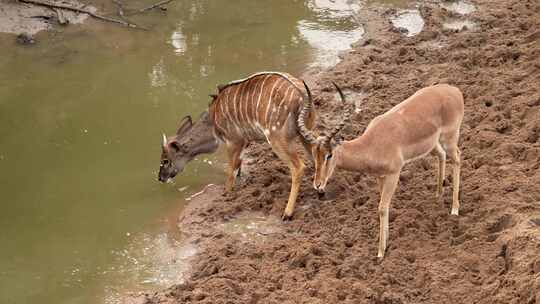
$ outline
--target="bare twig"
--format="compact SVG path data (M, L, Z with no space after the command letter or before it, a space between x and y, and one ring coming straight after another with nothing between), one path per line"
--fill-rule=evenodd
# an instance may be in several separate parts
M116 5L118 9L118 14L121 19L129 23L137 25L135 23L127 19L125 15L123 3L119 0L112 0Z
M171 2L175 0L164 0L159 2L158 2L154 4L140 9L133 13L132 15L139 14L155 8L158 7L162 6Z
M146 28L142 27L126 21L111 18L100 15L87 10L74 7L60 4L55 4L33 0L17 0L23 3L47 7L54 9L54 8L59 9L63 9L79 13L86 14L94 18L104 21L120 24L124 26L136 29L147 30Z

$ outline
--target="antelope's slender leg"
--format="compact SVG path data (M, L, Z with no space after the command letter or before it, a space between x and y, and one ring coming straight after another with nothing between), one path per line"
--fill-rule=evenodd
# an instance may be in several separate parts
M286 208L282 217L283 220L290 220L293 214L298 193L305 167L304 163L299 156L296 150L294 145L290 145L286 142L282 142L279 139L271 143L273 149L280 158L286 162L289 167L291 174L291 188Z
M453 197L451 213L453 215L459 215L459 209L460 205L459 200L460 175L460 168L461 162L460 155L461 153L458 147L456 146L451 153L451 157L453 164Z
M229 163L229 170L226 183L226 192L229 192L233 189L237 175L241 165L241 161L240 156L243 149L244 145L243 143L235 143L227 142L227 151Z
M399 172L396 174L388 175L383 177L381 196L379 207L380 229L379 233L379 237L378 258L383 258L384 256L387 245L389 230L389 209L391 200L394 193L396 189L399 179Z
M437 198L441 198L443 193L443 185L446 173L445 171L446 157L446 153L443 148L439 142L437 142L437 144L434 150L438 158L438 169L437 190Z
M455 131L442 134L441 138L443 141L446 151L450 158L453 164L453 191L452 204L451 215L458 215L460 203L459 202L460 171L461 161L460 154L461 154L460 150L458 146L459 136L459 127Z

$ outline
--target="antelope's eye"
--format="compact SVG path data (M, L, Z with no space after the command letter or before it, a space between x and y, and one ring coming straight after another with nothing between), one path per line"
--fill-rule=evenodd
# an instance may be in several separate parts
M331 159L333 155L331 154L327 154L325 157L326 161L327 160Z
M168 166L170 163L171 162L167 159L163 159L161 163L162 166Z

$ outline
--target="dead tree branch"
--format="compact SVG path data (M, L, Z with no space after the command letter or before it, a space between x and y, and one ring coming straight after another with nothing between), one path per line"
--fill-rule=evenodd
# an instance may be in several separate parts
M17 0L21 2L34 5L42 6L54 9L54 8L59 9L63 9L71 11L78 13L86 14L94 18L104 21L120 24L124 26L136 29L147 30L146 28L137 25L126 21L122 20L115 19L100 15L87 10L66 5L59 4L55 4L33 0Z
M162 6L171 2L175 0L164 0L159 2L158 2L154 4L140 9L133 13L132 15L143 13L147 11L155 8L158 7Z
M125 15L123 3L119 0L112 0L115 4L117 6L118 12L118 16L124 21L131 24L136 24L131 21L127 19Z

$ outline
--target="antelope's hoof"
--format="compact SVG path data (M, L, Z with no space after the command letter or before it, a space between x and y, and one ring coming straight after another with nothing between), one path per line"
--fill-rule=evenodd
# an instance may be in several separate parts
M292 219L292 213L291 215L287 215L285 212L282 216L282 221L291 221Z
M318 199L321 200L325 197L325 192L317 192Z

